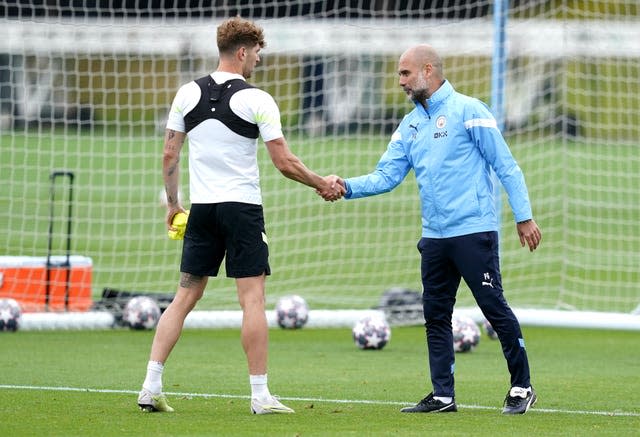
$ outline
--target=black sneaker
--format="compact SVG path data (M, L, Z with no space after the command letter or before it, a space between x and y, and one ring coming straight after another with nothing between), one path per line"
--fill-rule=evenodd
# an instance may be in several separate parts
M427 394L427 396L414 406L402 408L400 411L406 413L419 413L442 412L457 412L457 406L454 399L449 403L445 403L439 400L434 399L433 393Z
M504 402L503 414L523 414L527 412L530 407L534 406L537 400L537 396L533 388L527 389L519 387L512 387L509 392L508 392Z

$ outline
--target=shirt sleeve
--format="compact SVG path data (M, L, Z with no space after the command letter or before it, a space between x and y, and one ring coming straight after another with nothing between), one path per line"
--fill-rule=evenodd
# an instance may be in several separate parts
M345 198L352 199L376 195L391 191L402 182L410 170L411 166L403 147L402 138L399 128L393 135L384 153L381 157L374 171L366 175L346 179L347 189L345 194Z
M240 117L249 122L257 124L263 141L268 141L283 137L280 112L277 104L270 94L257 88L248 88L240 91L233 95L230 102L231 109Z
M184 116L196 106L200 98L200 89L195 82L190 82L180 87L172 103L168 116L166 128L180 132L186 132Z
M522 172L497 126L497 122L487 107L482 102L475 100L476 104L467 107L464 124L471 138L494 171L506 191L510 205L516 221L518 222L532 218L532 212L528 192Z

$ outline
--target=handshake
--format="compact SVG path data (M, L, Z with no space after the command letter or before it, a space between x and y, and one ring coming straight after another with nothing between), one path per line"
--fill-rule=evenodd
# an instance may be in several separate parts
M323 178L323 182L316 188L316 193L320 196L326 201L330 201L332 202L338 200L343 197L346 192L345 180L338 176L334 175L330 175Z

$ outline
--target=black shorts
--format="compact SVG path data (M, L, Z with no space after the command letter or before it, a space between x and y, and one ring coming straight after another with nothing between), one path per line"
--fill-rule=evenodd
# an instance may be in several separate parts
M225 202L214 204L192 204L184 238L180 271L198 276L217 276L222 260L226 257L225 266L227 276L237 278L259 276L263 274L270 274L267 239L265 231L263 209L261 205L233 202Z

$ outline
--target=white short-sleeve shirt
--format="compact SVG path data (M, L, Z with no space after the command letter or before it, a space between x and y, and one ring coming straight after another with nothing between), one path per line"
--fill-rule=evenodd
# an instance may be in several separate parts
M262 204L257 157L257 139L247 138L235 133L218 120L208 118L188 132L189 150L190 203L205 203L238 202L254 204ZM246 121L257 125L264 142L283 137L279 108L270 94L257 88L248 88L237 92L230 98L230 108L238 116ZM185 115L195 108L201 98L201 91L198 85L193 81L182 86L178 91L173 101L166 126L169 129L185 133ZM211 74L215 82L220 84L232 79L244 79L241 75L225 72L215 72Z

